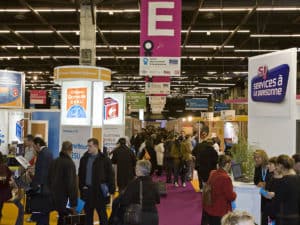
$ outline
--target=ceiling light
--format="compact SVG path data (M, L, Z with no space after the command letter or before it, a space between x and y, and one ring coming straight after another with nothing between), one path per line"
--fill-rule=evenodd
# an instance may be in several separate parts
M300 34L251 34L250 37L261 38L273 37L277 38L281 38L292 37L299 38L300 36Z
M125 50L127 50L127 47L125 46L122 48Z
M221 8L201 8L200 7L199 12L239 12L250 11L254 8L252 7L225 7ZM257 6L256 11L300 11L300 7L258 7Z
M16 33L52 33L55 31L49 30L15 30Z
M32 78L36 81L37 80L37 76L35 76Z
M205 33L208 35L206 36L210 36L211 33L209 32Z
M278 51L280 50L272 49L274 50L268 49L235 49L234 52L271 52Z
M10 31L8 30L0 30L0 33L10 33Z
M76 35L79 36L80 34L80 32L78 31L76 31Z
M113 15L115 13L112 11L107 12L110 14L108 15Z
M101 60L101 57L97 57L98 60Z

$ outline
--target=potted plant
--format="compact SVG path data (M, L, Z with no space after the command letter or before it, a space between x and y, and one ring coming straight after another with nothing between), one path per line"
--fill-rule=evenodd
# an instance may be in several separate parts
M242 169L243 174L250 179L253 179L254 175L254 169L255 167L253 158L254 148L253 146L248 145L247 139L244 137L240 135L239 135L237 144L233 144L231 151L232 155L233 161L237 163L241 163Z

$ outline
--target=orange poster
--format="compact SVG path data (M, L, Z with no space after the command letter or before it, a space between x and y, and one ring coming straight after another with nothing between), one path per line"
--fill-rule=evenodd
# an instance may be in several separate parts
M86 113L87 107L87 87L82 87L78 88L68 88L67 91L67 105L66 103L67 110L67 118L85 118L87 117Z

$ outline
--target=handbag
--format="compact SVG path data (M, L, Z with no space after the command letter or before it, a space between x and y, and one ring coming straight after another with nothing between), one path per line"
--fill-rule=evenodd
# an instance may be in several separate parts
M125 224L128 225L137 225L141 224L142 216L142 206L143 194L142 185L142 181L140 181L139 188L139 204L130 204L125 210L124 217L123 219Z

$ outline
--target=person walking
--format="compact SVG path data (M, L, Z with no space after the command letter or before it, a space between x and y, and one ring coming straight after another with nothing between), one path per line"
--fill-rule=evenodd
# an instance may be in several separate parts
M108 225L108 220L106 210L106 206L109 202L110 198L109 194L113 194L115 191L114 175L111 160L104 154L99 150L99 141L95 138L90 138L88 141L88 149L80 160L78 176L79 176L79 184L80 196L85 202L84 210L85 208L86 218L85 225L93 225L94 216L94 210L95 208L100 219L100 225Z
M209 129L208 126L203 126L200 133L201 138L202 142L197 144L195 148L193 149L192 154L194 155L195 159L195 169L197 170L200 190L202 189L204 184L207 182L210 172L216 168L218 160L218 155L214 148L213 148L211 144L206 141L207 138L209 133Z
M236 198L236 194L233 189L233 185L230 177L228 174L231 168L231 157L222 154L219 158L218 165L220 167L216 170L212 170L206 185L210 185L211 189L211 204L203 204L202 225L221 225L221 219L224 215L232 210L231 204Z
M40 137L35 137L33 141L34 143L34 148L37 153L37 157L36 161L35 172L31 185L34 195L31 199L32 203L32 210L36 212L32 214L32 219L36 221L38 225L49 225L49 216L52 209L51 200L51 195L50 190L48 184L48 174L51 162L52 162L53 158L52 154L46 145L45 141Z
M117 185L120 193L121 192L126 188L126 187L129 182L133 179L135 175L134 170L135 170L136 158L134 154L126 145L126 139L124 138L120 138L117 143L118 144L117 148L113 151L112 162L112 163L116 165L117 169Z
M77 181L76 170L75 165L71 157L73 148L71 142L67 141L62 143L62 147L58 158L53 161L50 166L49 173L49 185L52 195L54 203L54 208L58 213L59 216L57 224L59 225L63 225L63 218L70 213L75 214L75 208L77 204L77 194L78 190ZM70 209L66 208L68 200L69 200Z
M160 203L160 196L157 188L150 175L151 169L151 164L149 160L139 160L137 162L135 171L136 171L137 178L133 180L128 185L128 186L123 194L121 194L121 207L125 208L132 204L139 204L140 200L139 197L140 197L139 193L142 192L142 212L141 221L140 225L158 225L159 220L156 205ZM140 186L143 186L141 191Z

